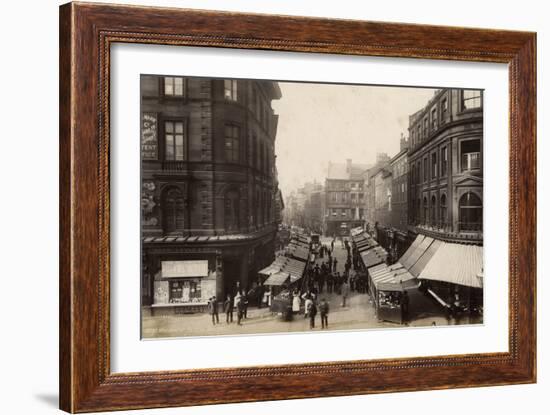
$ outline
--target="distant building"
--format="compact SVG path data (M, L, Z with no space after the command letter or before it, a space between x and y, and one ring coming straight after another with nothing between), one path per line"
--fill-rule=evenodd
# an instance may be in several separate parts
M142 237L142 281L143 303L157 312L185 312L204 307L209 297L215 294L220 301L227 294L234 294L238 286L244 288L254 282L257 271L270 263L274 256L274 242L282 204L276 176L274 149L278 119L271 106L271 101L282 97L277 82L143 75L141 79Z
M347 235L350 229L364 225L365 215L365 204L364 179L363 174L370 166L363 164L354 164L351 159L347 159L345 163L329 163L327 177L325 183L325 233L328 235Z
M364 171L362 175L364 182L364 202L366 226L372 234L376 224L384 223L388 223L391 206L389 203L391 199L391 184L384 190L382 190L383 185L388 186L388 180L392 180L387 176L391 174L390 165L390 157L385 153L378 153L376 157L376 161L375 165ZM374 179L378 176L377 180Z
M409 230L449 241L466 241L482 243L483 217L483 92L478 90L443 89L437 92L424 108L410 116L409 123L410 146L408 156L410 186L409 187Z
M396 230L406 233L408 225L408 188L409 184L408 173L408 142L402 135L400 142L400 150L390 161L390 168L392 172L392 185L391 212L389 225Z

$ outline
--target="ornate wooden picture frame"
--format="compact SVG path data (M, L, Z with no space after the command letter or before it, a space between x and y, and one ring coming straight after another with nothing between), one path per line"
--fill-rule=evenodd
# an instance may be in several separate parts
M60 408L69 412L83 412L328 396L526 383L536 381L536 34L525 32L278 16L98 4L70 3L60 7ZM509 65L509 161L510 165L509 212L509 352L375 360L293 364L275 366L134 373L110 373L110 250L109 135L110 47L116 43L176 45L318 53L505 63Z

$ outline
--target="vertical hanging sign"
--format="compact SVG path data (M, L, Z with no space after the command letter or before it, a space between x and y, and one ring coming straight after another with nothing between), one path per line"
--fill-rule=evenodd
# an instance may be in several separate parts
M142 160L158 160L158 156L157 115L154 113L142 113L141 140L141 152Z

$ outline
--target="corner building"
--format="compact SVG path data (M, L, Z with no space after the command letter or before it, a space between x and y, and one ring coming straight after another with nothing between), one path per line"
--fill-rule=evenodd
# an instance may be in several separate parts
M189 312L203 309L212 294L222 301L227 294L235 294L237 288L248 288L255 280L256 271L272 263L277 226L281 220L277 202L281 197L278 187L274 149L278 119L271 106L272 100L282 98L278 82L263 81L142 75L141 80L141 135L142 179L141 202L142 258L142 303L153 307L156 313Z
M409 150L408 154L409 172L409 230L415 234L419 233L451 242L464 242L482 244L483 218L482 214L483 194L483 93L479 90L444 89L437 92L424 108L409 117Z

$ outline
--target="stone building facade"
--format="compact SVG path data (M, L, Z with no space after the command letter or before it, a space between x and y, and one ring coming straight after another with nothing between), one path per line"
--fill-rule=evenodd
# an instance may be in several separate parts
M452 241L468 241L476 243L482 243L483 218L482 214L483 192L483 91L477 90L444 89L437 92L424 108L409 117L409 136L410 146L408 154L409 174L409 230L415 233L421 233L440 239Z
M255 272L270 263L274 255L274 240L281 213L280 195L277 179L274 150L278 118L272 109L271 101L282 96L277 82L142 75L141 80L141 125L142 187L141 197L142 219L142 296L144 304L186 307L191 277L185 274L207 269L206 275L198 275L190 291L200 291L201 279L210 279L209 288L220 300L228 293L233 294L236 288L249 286L255 277ZM162 276L165 264L166 270L179 269L183 278ZM208 298L193 297L196 307L204 303ZM180 295L181 287L187 289L184 299ZM204 266L193 266L201 261Z

